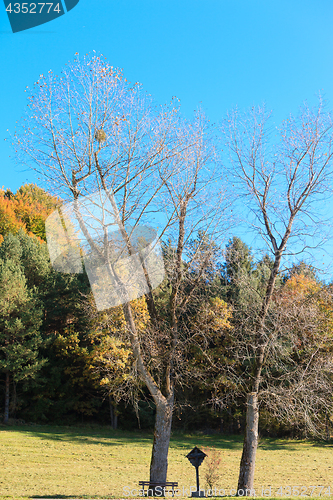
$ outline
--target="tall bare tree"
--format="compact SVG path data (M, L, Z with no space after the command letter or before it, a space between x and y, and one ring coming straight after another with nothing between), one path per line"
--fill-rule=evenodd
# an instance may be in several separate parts
M243 490L243 494L250 494L254 480L255 460L258 443L259 398L266 372L272 360L272 351L279 351L276 340L281 332L277 322L272 321L273 299L284 256L293 252L301 253L313 243L320 244L323 224L321 202L331 193L332 169L332 117L324 108L321 101L314 109L304 105L296 117L290 116L277 131L270 126L270 115L262 108L253 108L247 115L236 111L229 114L222 127L224 139L228 147L231 172L234 177L240 197L240 201L248 210L247 224L257 231L257 236L273 258L264 292L258 295L254 307L249 306L247 318L235 334L238 338L238 359L242 359L246 382L241 382L247 393L246 410L246 428L237 489ZM310 359L318 364L321 358L314 356ZM303 377L298 373L294 380ZM273 134L277 142L275 146ZM303 405L308 406L304 399Z
M225 227L225 210L227 206L217 171L216 155L211 138L209 126L201 113L197 113L192 121L187 121L180 116L179 107L175 101L169 106L156 107L138 84L130 85L120 72L112 67L100 56L86 56L81 61L78 57L62 71L61 77L42 75L31 93L27 116L16 134L16 147L19 159L36 169L43 181L64 200L73 202L80 227L91 247L112 272L109 240L99 247L90 235L79 208L81 198L101 189L112 207L116 199L115 215L127 255L133 255L132 234L142 224L159 227L159 240L169 239L172 249L164 285L168 291L168 300L161 305L158 290L154 292L147 279L148 288L144 297L149 318L144 331L139 327L128 294L123 290L124 301L121 306L137 372L147 387L156 405L156 418L150 472L150 483L165 483L167 474L167 462L176 384L181 382L181 373L185 366L183 342L188 342L192 332L182 330L180 320L191 300L210 259L209 251L202 253L200 245L190 257L186 253L189 242L200 232L208 239L219 240ZM197 273L185 274L185 268L189 269L195 260Z

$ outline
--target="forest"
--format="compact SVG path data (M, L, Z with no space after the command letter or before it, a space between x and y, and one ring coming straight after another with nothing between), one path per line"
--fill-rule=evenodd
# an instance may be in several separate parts
M0 191L0 358L1 420L9 423L22 422L63 424L96 423L127 429L149 429L154 427L155 404L146 387L137 377L123 313L120 306L101 312L95 310L87 274L62 274L52 269L46 244L45 219L63 202L36 185L27 183L14 193L8 189ZM222 248L199 232L198 238L189 242L188 255L200 246L202 254L210 257L197 289L180 320L184 334L183 350L178 355L182 380L176 390L173 428L186 431L200 429L207 433L243 433L245 424L245 387L249 376L244 367L245 350L240 337L258 304L258 298L264 294L273 261L267 254L256 261L253 251L236 235ZM270 319L271 329L280 329L280 335L274 346L275 354L268 363L261 392L260 434L270 436L304 436L320 434L329 438L331 425L330 398L325 397L324 366L315 366L309 373L314 386L298 387L302 398L312 397L313 423L309 423L299 407L287 413L286 409L297 374L297 367L303 366L320 353L321 362L331 355L333 309L332 285L323 283L312 266L301 261L279 276L273 299L274 309ZM154 342L149 332L149 317L146 303L140 298L132 303L142 336L147 335L147 355L156 373L161 369L163 339ZM162 248L167 276L156 291L158 314L163 316L169 296L175 250L170 241L165 241ZM187 288L198 278L197 268L183 260L182 267ZM273 391L280 392L281 400L278 404L271 395ZM318 394L313 400L312 390Z

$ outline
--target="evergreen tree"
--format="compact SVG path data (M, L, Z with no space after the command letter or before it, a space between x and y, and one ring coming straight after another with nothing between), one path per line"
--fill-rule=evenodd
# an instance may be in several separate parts
M238 237L232 237L226 246L225 255L225 263L223 267L222 274L225 287L225 297L227 301L233 304L236 308L245 307L256 286L253 274L254 266L253 257L251 253L251 249Z
M42 305L37 296L36 288L28 288L22 261L23 252L18 236L7 234L0 248L0 371L5 374L5 396L4 423L8 423L9 413L10 385L11 381L16 382L29 378L33 378L46 361L39 358L39 349L42 339L39 331L42 321Z

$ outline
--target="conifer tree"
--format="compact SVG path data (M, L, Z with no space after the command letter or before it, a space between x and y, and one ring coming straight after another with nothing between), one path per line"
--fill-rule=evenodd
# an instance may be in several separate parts
M5 236L5 238L0 248L0 371L5 374L5 390L4 423L8 423L9 416L10 386L11 381L17 382L29 378L33 378L46 361L39 359L39 347L42 341L39 329L42 322L42 306L36 295L36 289L28 288L22 261L23 253L19 238L10 234Z

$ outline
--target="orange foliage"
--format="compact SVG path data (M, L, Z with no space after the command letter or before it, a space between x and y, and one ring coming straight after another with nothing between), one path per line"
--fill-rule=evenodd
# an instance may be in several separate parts
M282 290L282 297L284 302L289 303L298 303L302 301L307 297L314 294L319 292L320 286L316 281L302 274L292 276L285 284Z
M17 233L19 229L25 229L25 225L17 216L15 212L15 203L11 200L6 197L4 191L0 190L0 234L3 236L8 233Z
M23 186L14 194L9 190L0 189L0 245L3 240L3 236L9 233L15 234L21 229L25 231L29 236L33 234L42 240L46 240L45 227L45 221L48 216L55 208L62 203L59 199L48 194L44 190L33 184L28 184Z
M333 299L331 291L325 286L302 274L292 276L285 284L275 297L281 306L290 314L293 319L298 318L298 325L303 324L303 336L306 335L311 338L321 332L323 340L328 335L330 339L333 334ZM317 333L314 333L315 329L317 329Z

